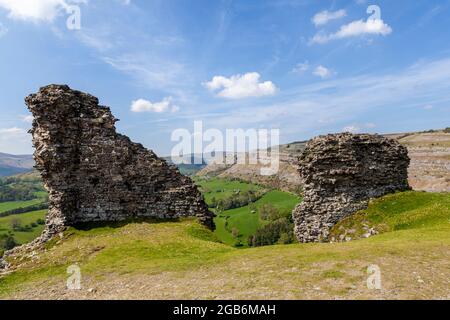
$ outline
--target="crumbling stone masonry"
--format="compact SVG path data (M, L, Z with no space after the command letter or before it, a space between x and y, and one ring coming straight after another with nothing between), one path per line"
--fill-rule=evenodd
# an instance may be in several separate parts
M100 106L97 98L62 85L50 85L27 97L25 101L34 117L32 133L35 150L34 156L37 168L40 172L49 193L50 207L43 236L44 240L61 231L65 227L85 222L104 221L121 221L133 218L153 217L158 218L174 218L188 216L197 216L201 222L210 228L214 228L213 217L197 188L189 178L181 175L176 167L170 165L140 144L134 143L127 137L116 133L114 117L108 107Z
M367 208L369 199L379 197L392 192L408 190L407 170L410 162L406 148L402 146L396 141L377 135L362 134L358 135L345 133L333 135L320 136L310 141L300 159L300 174L304 181L304 201L294 209L293 214L295 225L295 234L300 242L314 242L327 241L330 228L344 218L360 210Z

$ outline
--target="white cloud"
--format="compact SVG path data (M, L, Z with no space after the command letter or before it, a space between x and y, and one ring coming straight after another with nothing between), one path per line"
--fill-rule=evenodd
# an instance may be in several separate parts
M179 107L173 104L172 97L165 97L162 101L153 103L147 100L143 99L139 99L132 102L131 109L132 112L139 113L147 112L162 113L172 111L170 112L175 112L179 111Z
M357 127L361 130L372 132L396 131L399 121L405 126L418 124L419 119L401 117L411 110L417 110L430 103L435 108L439 105L446 106L450 105L450 99L448 95L450 88L450 58L432 61L423 61L407 68L388 71L379 70L375 73L349 77L332 78L309 84L283 90L276 103L247 104L233 108L225 117L221 114L208 119L212 126L219 128L249 128L263 126L267 128L282 128L282 139L286 141L297 139L310 138L312 132L321 133L341 131L345 127ZM376 130L365 122L373 113L390 115L377 125ZM443 124L433 125L434 120L426 119L421 119L422 125L443 127Z
M299 63L290 71L293 73L299 73L299 74L304 72L308 70L310 66L308 61L303 62L305 63Z
M339 19L345 16L346 16L346 11L343 9L340 10L332 12L326 10L318 13L312 18L312 21L316 27L319 26L327 24L329 21Z
M70 4L87 3L87 0L0 0L0 7L9 11L8 16L13 19L37 21L43 21L50 22L54 20L59 14L65 10L67 10Z
M355 37L369 34L372 35L380 35L384 36L388 35L392 32L392 28L388 25L381 19L369 19L366 21L360 20L354 21L348 24L341 26L339 30L335 33L331 34L322 34L318 33L311 39L311 43L317 43L321 44L326 43L332 40L342 39L351 37Z
M423 108L426 110L430 110L433 109L433 105L427 104L429 105L425 105Z
M229 78L221 76L215 76L211 81L204 83L204 86L208 88L209 90L217 92L217 96L230 99L237 99L249 97L258 97L274 95L278 88L270 81L260 82L260 74L256 72L251 73L247 73L243 75L234 75Z
M333 72L329 69L321 65L319 65L313 72L313 74L322 78L323 79L327 78L333 75Z

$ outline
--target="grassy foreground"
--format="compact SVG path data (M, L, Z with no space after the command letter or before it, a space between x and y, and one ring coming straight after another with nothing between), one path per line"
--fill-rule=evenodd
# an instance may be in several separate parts
M47 250L25 263L17 272L0 277L0 298L63 299L198 299L334 299L394 298L419 299L431 298L450 299L450 195L407 192L388 196L373 202L368 210L357 214L354 223L364 219L386 224L385 233L367 239L343 243L321 244L297 244L243 249L239 249L217 242L214 234L190 219L174 222L151 223L147 222L135 223L114 227L102 227L84 231L72 229L66 232L64 239L51 244ZM82 273L82 290L66 290L67 267L73 264L79 265ZM369 290L366 285L368 265L377 264L381 270L382 290Z

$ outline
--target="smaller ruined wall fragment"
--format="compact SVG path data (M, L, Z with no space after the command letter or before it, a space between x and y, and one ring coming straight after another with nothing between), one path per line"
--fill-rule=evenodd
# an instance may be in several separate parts
M379 197L397 191L409 190L407 170L410 162L406 148L400 145L397 141L377 135L343 133L316 137L309 142L299 160L300 167L299 171L305 183L304 190L304 201L294 209L293 214L295 225L295 234L300 242L314 242L327 241L331 227L344 218L360 210L367 208L369 199Z
M50 85L27 97L25 101L34 117L32 133L35 150L34 156L37 168L40 172L49 194L50 206L43 238L49 238L64 228L79 223L97 221L120 221L132 218L175 218L189 216L197 216L204 225L214 228L213 216L196 187L190 179L180 174L177 168L168 164L140 144L134 143L127 137L116 133L114 117L108 107L99 106L97 98L62 85Z

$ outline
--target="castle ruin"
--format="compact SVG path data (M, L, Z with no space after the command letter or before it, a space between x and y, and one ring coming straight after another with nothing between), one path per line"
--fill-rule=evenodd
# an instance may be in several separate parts
M130 219L149 218L169 219L190 216L196 216L207 227L214 229L213 217L196 186L188 177L181 175L176 167L157 157L155 153L146 149L140 144L131 142L129 138L117 133L115 127L116 120L108 107L100 106L97 98L88 94L73 90L64 85L52 85L41 88L38 93L26 97L26 104L34 116L33 127L31 131L35 150L34 156L37 168L40 172L49 195L50 206L46 221L46 228L40 240L47 240L66 227L86 222L107 221L121 221Z
M300 242L316 242L327 241L330 229L338 222L344 218L360 210L367 208L370 199L382 196L397 191L409 190L407 170L410 162L407 150L396 141L377 135L343 133L316 137L307 143L306 149L300 157L300 174L304 182L304 200L293 212L296 236Z

